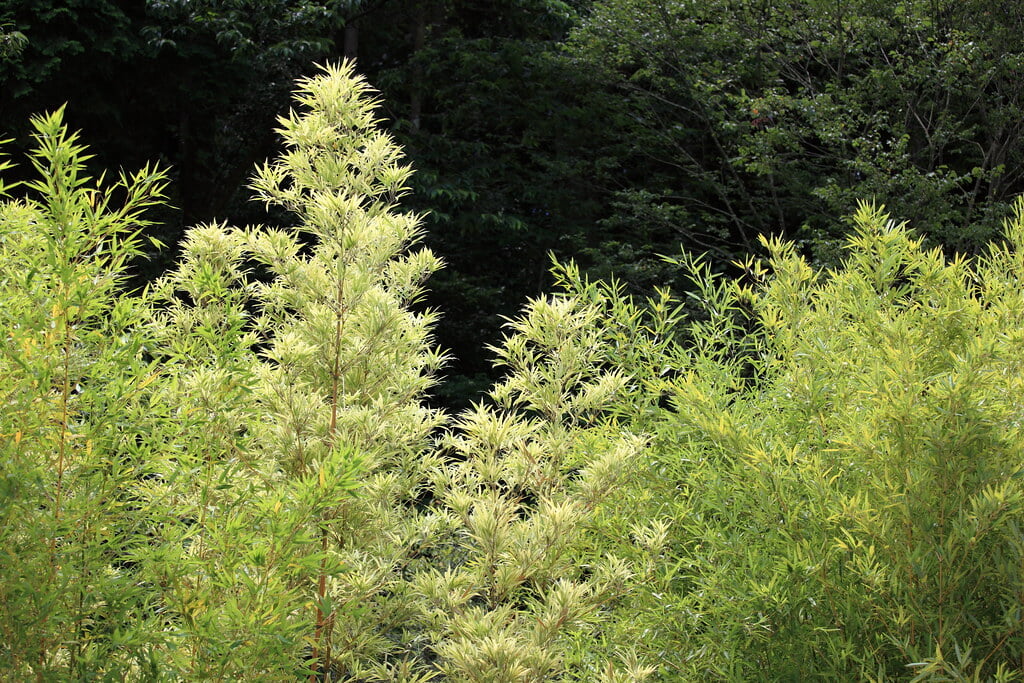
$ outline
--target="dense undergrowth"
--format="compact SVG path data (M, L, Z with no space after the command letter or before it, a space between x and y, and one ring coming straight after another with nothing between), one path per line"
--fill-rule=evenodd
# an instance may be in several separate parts
M765 241L766 259L745 262L743 279L727 280L687 255L670 261L693 280L685 299L629 300L614 284L586 281L572 264L555 266L560 292L528 303L492 351L507 373L484 402L454 417L427 408L424 400L447 360L430 338L437 314L418 305L426 278L441 265L427 249L417 249L421 218L398 207L410 173L392 139L378 131L369 87L344 65L299 82L295 111L280 121L285 150L253 177L254 197L295 215L291 230L205 225L190 230L177 267L144 292L125 292L126 264L139 250L147 209L162 200L164 176L148 168L112 183L84 176L85 152L55 114L35 119L37 179L0 204L0 397L0 668L17 680L639 681L644 680L1014 680L1024 668L1024 492L1022 486L1024 203L984 258L946 260L871 205L858 211L841 268L817 271L783 242Z

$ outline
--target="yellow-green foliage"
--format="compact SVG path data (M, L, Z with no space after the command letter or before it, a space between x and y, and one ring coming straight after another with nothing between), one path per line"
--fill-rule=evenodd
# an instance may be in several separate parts
M37 148L30 160L40 178L27 184L24 200L0 203L0 562L0 671L14 679L62 680L104 675L114 677L148 667L148 634L161 632L161 623L150 608L150 592L120 569L146 529L145 514L137 514L128 491L143 465L129 448L126 427L147 422L135 399L156 370L144 359L129 326L139 317L139 303L122 299L118 291L125 263L138 253L138 231L147 224L139 216L162 197L163 174L147 169L109 184L86 176L84 150L62 125L62 112L33 119Z
M179 533L190 538L187 560L196 568L173 597L184 627L188 664L179 664L183 677L295 675L304 659L323 675L343 676L354 663L387 653L395 609L380 597L389 593L419 528L412 502L432 463L430 435L442 416L420 404L444 358L429 347L434 314L409 310L420 294L422 281L440 264L428 250L407 251L420 236L419 217L396 209L410 170L401 164L401 150L377 127L369 88L346 64L300 82L296 99L301 109L279 119L286 151L259 169L252 184L258 199L292 211L297 222L291 230L200 225L188 233L179 267L157 283L153 335L178 372L168 377L166 403L178 402L177 411L200 418L188 431L203 447L186 444L168 459L164 486L148 493L195 506ZM170 480L184 465L185 453L202 454L190 467L202 475L192 483Z
M37 119L37 175L22 199L0 202L0 669L13 680L95 680L601 681L682 680L1011 680L1024 670L1024 472L1021 422L1024 415L1024 202L1007 226L1006 242L974 262L930 252L873 206L861 207L843 267L819 273L782 242L766 242L769 259L744 263L740 281L717 277L693 259L679 259L695 285L685 305L662 293L645 309L608 284L586 282L572 264L555 269L564 292L532 301L493 350L508 373L483 401L452 421L422 403L445 359L431 344L433 313L414 306L439 260L416 244L421 220L397 207L410 172L390 138L378 131L369 87L345 64L298 83L297 110L279 121L285 149L254 176L256 197L292 212L288 230L201 225L188 232L178 266L143 293L122 292L125 266L137 252L143 210L160 200L164 176L147 168L110 186L84 176L85 155L57 114Z
M446 522L428 550L435 560L412 576L411 589L418 599L415 605L445 681L498 681L599 680L599 672L566 659L571 635L590 631L607 619L607 607L629 591L635 573L627 563L597 545L592 526L604 501L633 476L643 441L606 416L626 389L626 377L604 366L607 352L600 330L600 307L579 297L559 296L531 302L523 316L509 324L510 332L496 351L509 376L489 393L492 403L478 405L464 413L445 440L455 458L434 473L435 514ZM617 680L642 681L648 671L634 660Z
M0 509L0 667L14 678L173 680L545 680L570 677L640 680L648 670L628 651L609 665L610 647L583 657L577 644L630 588L631 568L596 545L590 527L605 499L632 476L643 442L610 416L627 378L609 367L598 301L568 296L534 301L497 352L509 378L443 436L444 416L422 402L445 358L430 346L434 313L414 311L424 279L440 265L430 251L409 249L420 237L420 218L397 208L410 172L390 137L378 131L369 87L345 64L298 83L297 110L280 120L285 151L258 171L252 184L258 199L287 208L296 221L290 230L203 225L187 232L178 266L141 294L120 291L125 263L135 254L141 211L160 197L162 175L146 170L109 190L81 175L85 155L56 115L36 121L40 145L30 199L0 204L0 317L3 323Z
M675 496L673 550L657 589L666 593L644 621L656 633L668 680L801 680L1013 678L1024 666L1024 536L1022 354L1024 203L1007 226L1007 243L974 264L921 249L920 242L870 205L858 211L846 261L836 272L817 272L782 242L767 242L768 263L747 262L744 283L717 279L694 268L705 313L673 356L678 376L657 385L671 396L672 407L660 425L655 461L670 468Z

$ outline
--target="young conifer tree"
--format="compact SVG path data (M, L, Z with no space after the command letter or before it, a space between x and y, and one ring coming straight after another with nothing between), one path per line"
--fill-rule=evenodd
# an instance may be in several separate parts
M415 499L432 462L429 437L443 416L421 404L445 358L430 345L434 313L413 311L425 280L441 263L428 249L409 250L422 234L420 217L396 208L411 172L390 136L379 130L370 88L347 63L300 82L296 98L302 109L281 120L286 152L260 169L252 185L259 199L291 210L300 220L294 231L246 231L246 242L251 259L274 278L254 288L261 313L256 327L271 331L258 393L263 407L274 419L263 422L258 438L273 450L287 472L302 475L341 452L357 452L365 472L359 494L325 510L318 524L322 552L335 554L342 571L328 572L325 562L317 578L317 619L313 654L321 659L321 670L331 669L332 641L352 661L361 654L374 655L388 646L382 639L391 617L385 600L416 529Z
M429 438L443 417L420 402L445 358L430 346L434 313L413 311L425 279L441 264L427 249L409 250L421 235L420 217L396 208L410 173L391 137L378 130L370 87L347 65L323 67L321 74L300 81L296 97L299 108L280 120L285 151L258 170L252 186L259 200L282 207L294 216L294 226L284 229L201 226L188 234L180 267L157 286L163 312L157 316L159 333L178 364L195 372L176 381L193 387L181 393L207 420L202 437L217 455L194 464L202 474L191 496L199 536L189 544L189 555L196 564L193 583L220 579L221 586L189 587L179 600L192 640L189 671L212 658L202 655L212 630L249 634L224 640L219 651L226 668L204 671L204 676L242 672L238 643L291 642L274 669L269 648L250 652L269 675L299 661L295 648L306 642L309 671L342 679L355 661L378 658L391 647L387 635L396 617L388 600L412 539L420 534L414 503L433 459ZM212 502L227 514L212 527L206 512ZM239 563L240 539L259 552ZM250 622L252 613L265 613L263 633ZM247 598L236 587L251 581L259 577ZM249 577L232 589L231 575ZM273 605L256 596L278 595Z

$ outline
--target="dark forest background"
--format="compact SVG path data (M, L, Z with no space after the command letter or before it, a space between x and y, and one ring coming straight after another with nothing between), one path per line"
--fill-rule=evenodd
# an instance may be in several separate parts
M490 382L491 359L479 350L499 339L502 320L548 286L549 254L575 258L592 277L617 277L631 293L646 294L663 285L685 286L658 256L686 250L708 254L717 269L730 270L741 255L755 251L761 234L782 234L824 267L835 261L858 199L875 200L947 251L973 253L997 234L1012 199L1024 189L1021 131L1024 120L1024 5L983 0L704 0L337 0L150 0L144 3L13 0L0 5L0 132L16 159L29 145L29 115L67 105L67 119L111 173L156 161L170 169L172 203L151 233L168 246L138 265L139 285L172 264L185 227L208 221L288 224L288 215L266 215L244 187L254 165L276 152L275 118L285 112L295 78L314 72L313 63L351 58L381 93L384 120L417 171L407 205L426 213L427 242L448 264L431 282L430 305L444 312L437 338L455 357L437 401L460 409Z

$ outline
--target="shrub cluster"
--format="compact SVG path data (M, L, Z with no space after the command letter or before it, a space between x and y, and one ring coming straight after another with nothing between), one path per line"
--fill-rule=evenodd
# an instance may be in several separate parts
M743 278L727 279L691 257L671 259L694 283L687 299L629 300L614 283L588 282L572 264L556 265L560 292L529 302L493 351L507 375L482 401L456 417L428 408L424 400L447 361L430 337L437 314L419 305L425 279L442 264L418 243L422 218L399 208L410 172L394 142L378 129L370 87L343 64L299 82L295 110L280 119L283 153L257 170L251 186L257 199L291 212L292 228L197 226L188 233L177 267L140 293L124 288L127 264L140 252L146 210L162 200L166 179L152 167L110 182L85 175L86 152L56 114L35 118L37 179L0 203L0 669L21 680L617 681L866 679L1013 680L1024 667L1024 493L1022 489L1024 202L986 258L946 260L871 205L860 208L842 267L817 271L788 244L765 240L768 259L743 262Z

